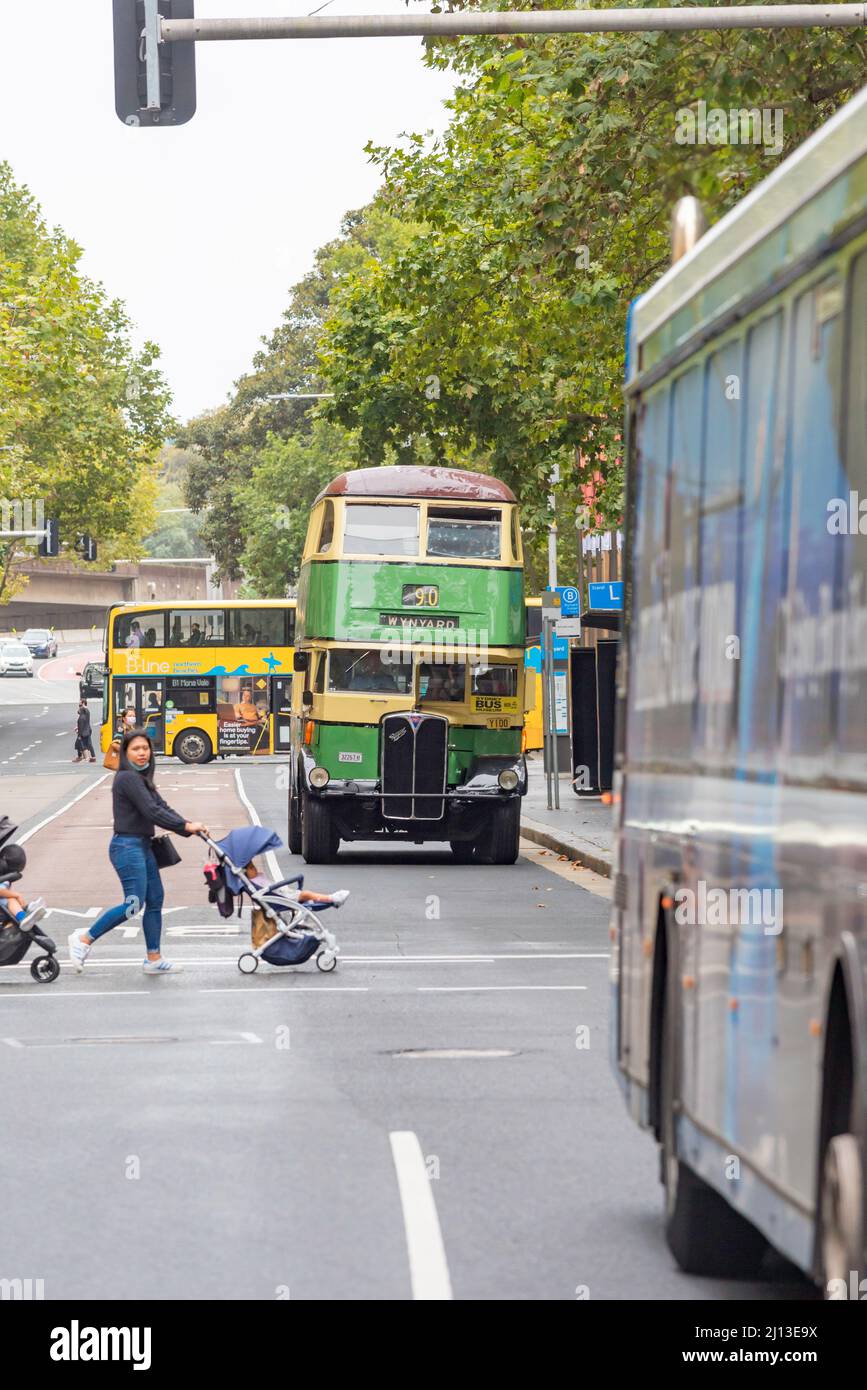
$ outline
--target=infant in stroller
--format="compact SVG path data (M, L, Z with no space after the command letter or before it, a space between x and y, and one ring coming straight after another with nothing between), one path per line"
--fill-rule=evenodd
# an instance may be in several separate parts
M40 983L49 983L55 980L60 972L55 943L40 930L37 925L47 913L42 898L27 902L11 885L21 879L26 862L26 852L21 845L7 843L18 829L5 816L0 818L0 967L18 964L34 944L46 952L33 960L30 967L33 978Z
M260 826L251 826L231 832L218 843L203 835L216 859L203 867L211 901L216 904L222 917L232 916L237 898L239 914L245 895L251 902L251 949L239 958L238 965L242 973L254 973L261 959L273 966L292 966L302 964L315 954L318 969L328 972L336 967L339 948L334 935L320 924L316 915L329 908L339 908L350 895L346 889L329 895L303 890L303 874L271 883L259 871L255 860L258 855L283 844L275 832ZM289 891L297 884L297 892Z

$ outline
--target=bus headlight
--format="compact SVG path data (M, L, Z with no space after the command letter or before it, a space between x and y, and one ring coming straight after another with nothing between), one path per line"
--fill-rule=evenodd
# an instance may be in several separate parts
M517 772L511 769L507 769L500 772L498 776L498 782L501 789L508 792L514 791L518 787L519 778Z
M316 765L309 774L309 780L311 785L317 789L321 789L325 787L330 779L330 775L326 769Z

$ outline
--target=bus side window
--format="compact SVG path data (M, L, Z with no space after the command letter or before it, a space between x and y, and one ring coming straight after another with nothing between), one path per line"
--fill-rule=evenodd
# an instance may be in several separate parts
M846 430L846 480L839 497L846 502L846 533L836 535L841 564L838 605L844 610L842 647L853 656L840 672L838 691L836 762L838 775L845 780L867 782L867 673L862 642L857 641L867 607L867 520L859 513L867 498L867 342L867 251L862 251L853 264L850 275L848 356L849 370ZM859 503L857 518L850 515L853 496Z
M329 552L333 543L334 531L334 504L330 499L326 499L323 509L323 513L316 553L323 554Z
M317 663L314 683L312 688L314 693L319 694L324 693L325 687L325 677L327 653L321 653L316 656Z
M293 647L295 643L296 611L295 607L291 607L286 610L287 626L286 645Z
M787 414L789 425L788 459L791 501L788 543L789 565L785 643L781 654L783 685L783 729L780 749L786 772L793 776L814 778L830 771L831 691L836 677L826 656L828 630L831 623L836 564L849 536L834 533L830 526L829 500L845 496L841 410L843 335L843 287L836 275L806 289L795 302L792 326L791 397Z

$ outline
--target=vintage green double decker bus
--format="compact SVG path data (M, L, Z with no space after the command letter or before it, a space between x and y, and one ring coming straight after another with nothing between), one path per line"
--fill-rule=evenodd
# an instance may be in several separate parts
M327 862L344 840L448 841L458 863L482 858L501 864L514 863L518 854L521 798L527 785L521 738L526 705L524 667L525 613L521 540L517 503L509 487L486 475L421 465L361 469L338 476L321 492L312 509L299 580L292 714L289 845L309 863Z

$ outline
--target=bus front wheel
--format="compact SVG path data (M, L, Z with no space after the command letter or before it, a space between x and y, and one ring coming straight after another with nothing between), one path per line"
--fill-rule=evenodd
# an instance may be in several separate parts
M288 802L288 813L287 844L291 854L299 856L302 852L302 832L300 810L300 803L297 791L290 786Z
M677 1038L675 1004L678 992L670 970L663 1015L660 1091L660 1113L662 1176L665 1189L665 1230L667 1242L681 1270L695 1275L728 1278L755 1276L767 1247L765 1237L732 1207L724 1198L686 1165L678 1155L676 1143L676 1081Z
M328 807L320 800L312 798L305 792L302 797L301 853L307 864L321 864L331 862L338 850L339 838Z
M201 764L206 763L214 756L211 741L207 734L198 729L187 729L174 741L173 752L184 764Z
M517 797L503 805L494 808L485 844L480 852L490 859L491 863L500 865L513 864L517 861L519 853L521 803Z

